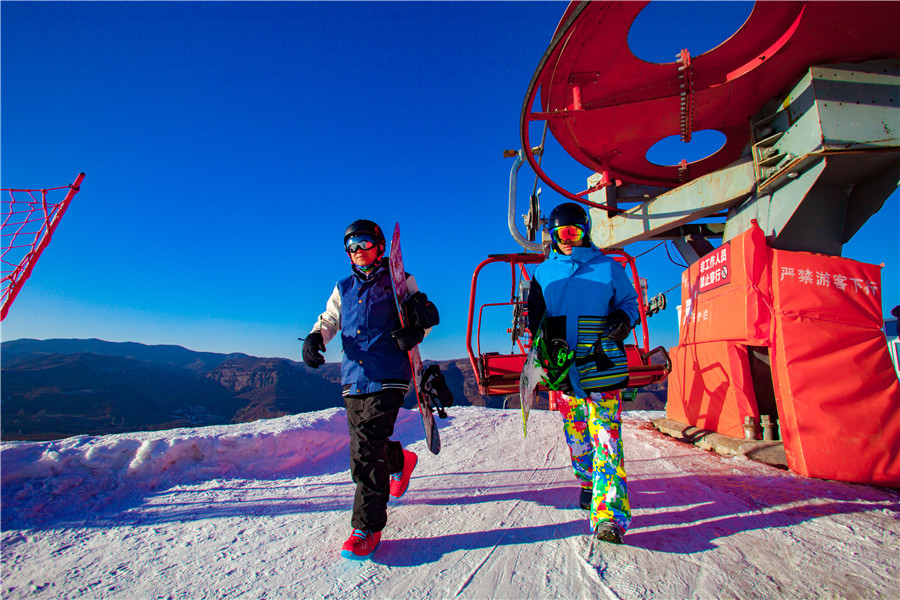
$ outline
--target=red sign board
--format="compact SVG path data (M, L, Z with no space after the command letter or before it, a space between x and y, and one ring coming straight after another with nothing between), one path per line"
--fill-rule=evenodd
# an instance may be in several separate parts
M699 266L699 293L714 289L723 285L728 284L731 280L731 266L730 261L731 251L730 242L727 242L701 260Z
M730 341L753 345L764 345L769 341L771 316L770 279L765 237L761 229L756 225L736 236L691 265L682 277L682 298L680 338L682 344L718 341Z

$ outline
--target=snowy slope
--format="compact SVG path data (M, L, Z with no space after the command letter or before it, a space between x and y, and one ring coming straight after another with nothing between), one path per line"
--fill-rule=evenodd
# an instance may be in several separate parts
M382 544L370 562L356 563L339 558L338 549L348 535L353 488L349 478L344 410L335 409L246 424L63 440L44 443L7 443L2 446L2 598L723 598L899 598L900 590L900 493L882 488L812 480L744 459L720 457L674 441L653 430L647 413L626 413L625 439L634 521L625 546L599 545L588 561L587 516L579 509L558 414L533 411L527 440L522 439L521 416L515 411L460 406L440 425L444 448L438 457L425 451L419 414L402 410L395 436L421 457L407 496L392 502Z

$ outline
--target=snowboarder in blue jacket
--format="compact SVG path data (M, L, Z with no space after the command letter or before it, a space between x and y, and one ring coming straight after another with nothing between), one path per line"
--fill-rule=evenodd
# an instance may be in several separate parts
M621 434L621 399L618 389L627 385L627 368L621 343L631 331L638 316L637 295L622 266L593 245L590 240L590 222L586 211L577 203L563 203L551 212L549 220L553 251L548 258L535 269L528 296L528 326L534 341L543 336L539 343L560 345L568 351L568 363L560 376L562 401L559 405L576 478L581 482L580 505L591 511L590 520L591 529L597 539L621 544L631 520Z
M344 247L351 261L352 274L338 281L322 313L303 343L303 360L310 367L317 368L326 362L322 355L328 343L340 334L343 350L341 380L350 436L351 474L356 487L351 521L352 533L342 547L341 556L356 560L367 559L377 547L387 521L386 506L390 496L399 497L404 494L417 461L416 454L403 449L400 443L390 439L412 375L407 352L421 342L427 331L417 326L401 327L393 291L388 259L384 257L386 242L380 226L370 220L356 220L348 226L344 235ZM407 284L412 300L418 289L414 278L409 274Z

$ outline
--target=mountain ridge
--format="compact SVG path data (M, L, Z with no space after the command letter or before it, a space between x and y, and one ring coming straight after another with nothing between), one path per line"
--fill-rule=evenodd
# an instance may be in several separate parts
M177 345L149 345L133 342L110 342L94 339L5 340L0 347L3 383L0 440L50 440L79 435L95 435L247 422L343 406L340 385L340 363L330 362L315 370L286 358L192 351ZM518 408L518 396L489 396L481 394L467 358L426 362L439 364L457 404L493 408ZM636 402L626 403L626 410L658 410L664 407L665 386L640 391ZM405 408L416 408L415 392L411 388L404 400ZM542 394L537 408L548 408L546 394Z

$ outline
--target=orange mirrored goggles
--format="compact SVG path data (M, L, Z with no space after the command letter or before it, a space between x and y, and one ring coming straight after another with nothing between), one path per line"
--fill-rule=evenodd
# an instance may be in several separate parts
M576 225L570 225L568 226L563 226L552 229L551 234L554 242L569 244L579 242L585 237L585 231L580 227Z

